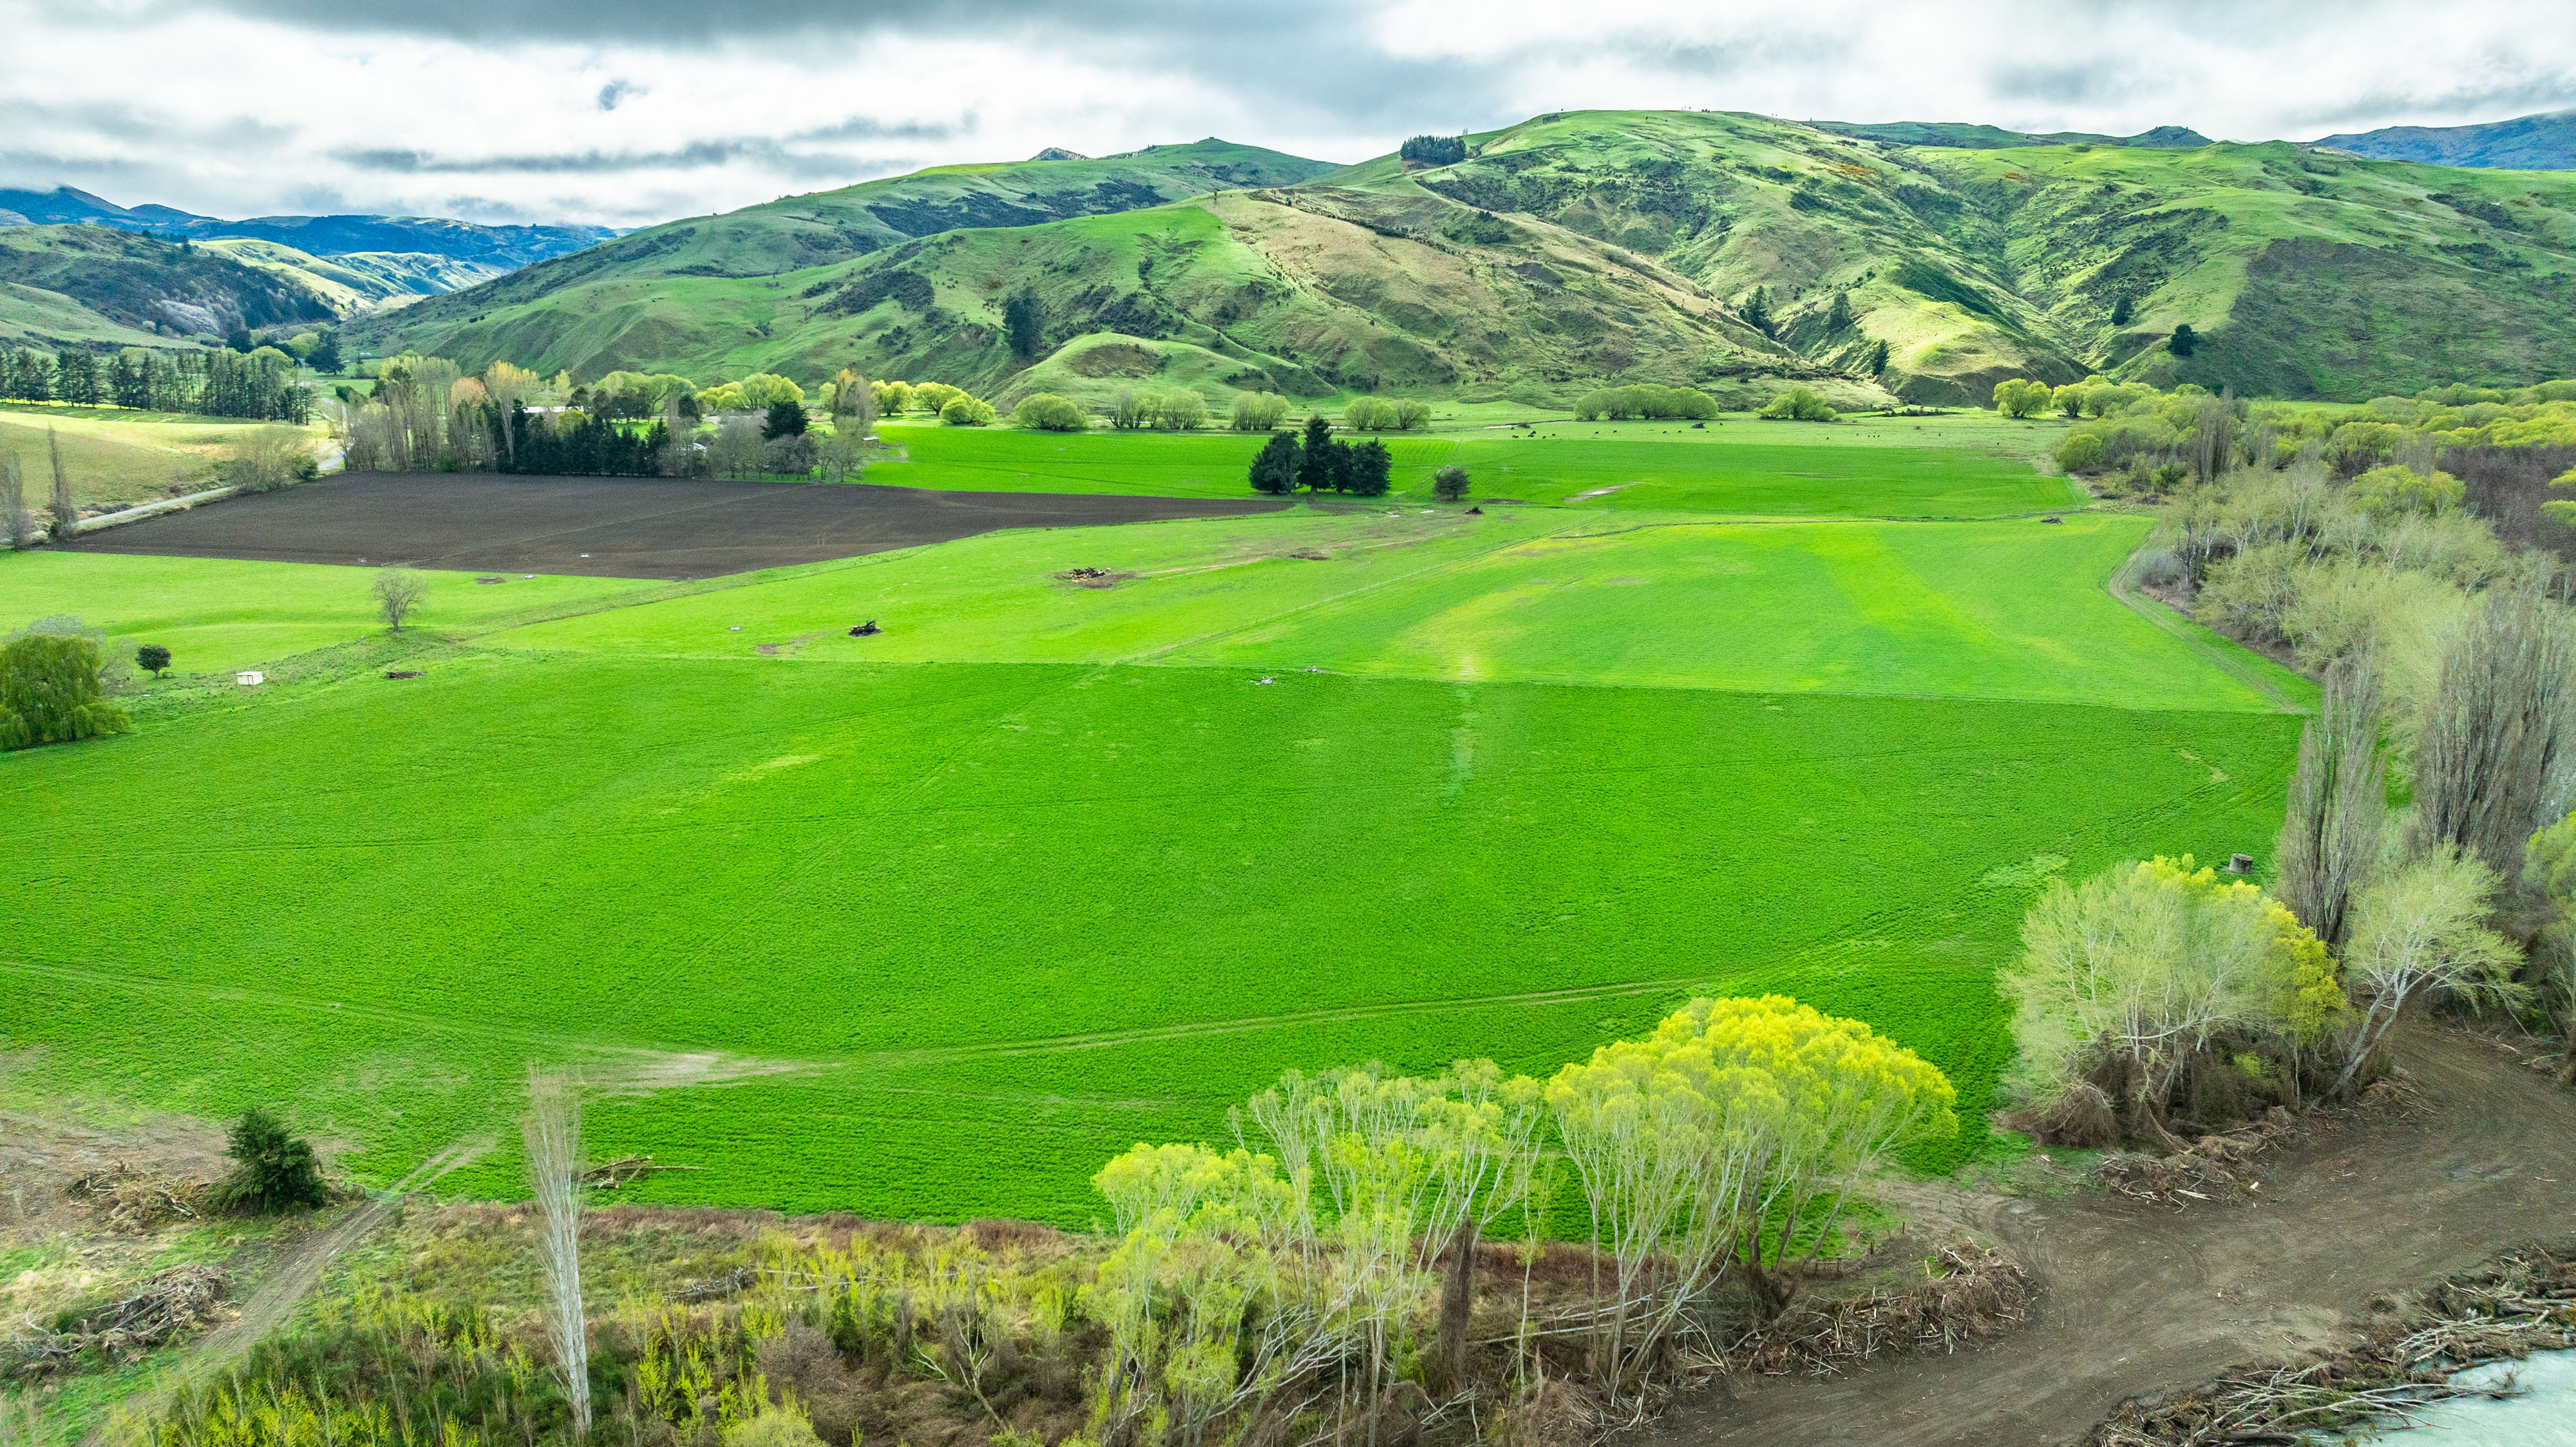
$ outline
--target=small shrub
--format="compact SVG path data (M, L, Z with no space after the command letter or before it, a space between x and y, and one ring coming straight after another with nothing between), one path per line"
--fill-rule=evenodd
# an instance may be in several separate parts
M1434 475L1433 488L1436 500L1455 503L1467 497L1470 486L1469 472L1462 466L1454 463L1440 467Z
M1057 394L1036 393L1022 399L1016 406L1012 415L1014 425L1023 428L1066 432L1085 430L1088 419L1078 406Z
M2055 462L2062 471L2069 474L2100 472L2105 465L2105 451L2101 436L2091 432L2074 432L2063 439L2055 451Z
M252 1107L235 1122L229 1133L227 1155L235 1162L232 1172L216 1187L215 1200L222 1209L258 1214L327 1204L329 1193L310 1142L291 1135L285 1126L261 1107Z
M990 404L969 396L960 396L950 401L939 410L943 424L955 426L983 426L993 421L997 413Z

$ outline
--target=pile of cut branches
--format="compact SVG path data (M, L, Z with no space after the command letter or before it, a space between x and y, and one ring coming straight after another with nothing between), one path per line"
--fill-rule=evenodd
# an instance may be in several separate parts
M112 1227L141 1233L172 1219L199 1219L207 1207L208 1184L203 1180L148 1176L121 1162L114 1166L94 1171L73 1180L66 1194L102 1206Z
M66 1330L55 1330L32 1323L0 1345L0 1359L14 1375L40 1376L73 1368L82 1352L92 1350L128 1361L137 1359L214 1317L231 1278L219 1267L197 1262L158 1273L122 1298L72 1313Z
M2463 1397L2508 1395L2511 1389L2469 1386L2456 1381L2456 1373L2485 1363L2522 1357L2533 1351L2576 1347L2576 1245L2513 1251L2487 1267L2445 1280L2430 1292L2424 1310L2405 1324L2382 1327L2338 1355L2307 1367L2242 1368L2173 1398L2125 1403L2087 1438L2088 1447L2207 1447L2220 1443L2305 1441L2309 1433L2360 1428L2416 1425L2424 1405Z
M2028 1279L2016 1262L1991 1248L1963 1241L1940 1249L1925 1262L1929 1280L1909 1289L1799 1303L1737 1343L1731 1355L1752 1370L1769 1375L1832 1375L1843 1367L1893 1352L1954 1352L1963 1341L2005 1333L2024 1321L2030 1296Z

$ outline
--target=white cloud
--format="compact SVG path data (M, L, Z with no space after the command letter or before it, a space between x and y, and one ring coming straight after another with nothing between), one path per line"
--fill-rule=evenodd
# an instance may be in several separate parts
M532 7L514 0L128 0L85 7L0 0L0 185L77 185L129 205L154 201L218 215L341 209L635 223L731 207L934 163L1015 158L1053 144L1096 154L1211 134L1327 159L1360 159L1415 131L1491 128L1554 108L1708 107L1841 120L1965 120L2033 130L2133 131L2173 123L2232 139L2300 138L2391 123L2453 124L2576 105L2576 34L2559 5L2506 0L2482 6L2000 0L1938 5L1832 0L1760 7L1653 0L1578 15L1527 0L1344 0L1187 7L1119 0L1076 6L916 3L883 18L800 4L598 0Z

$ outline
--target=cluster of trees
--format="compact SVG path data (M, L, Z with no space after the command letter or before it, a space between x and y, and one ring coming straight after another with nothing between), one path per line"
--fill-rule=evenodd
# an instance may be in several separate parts
M1639 384L1595 390L1581 396L1575 406L1576 415L1585 421L1600 418L1637 419L1706 419L1716 416L1719 410L1715 399L1694 388Z
M1461 162L1467 158L1468 148L1463 136L1416 135L1404 141L1398 150L1401 161L1429 165L1447 165Z
M1433 414L1429 403L1415 399L1388 400L1371 397L1354 398L1344 409L1343 426L1352 431L1411 431L1428 429Z
M949 425L984 425L995 420L996 411L990 404L972 397L962 389L938 382L909 383L895 381L871 384L877 410L882 415L892 416L914 411L936 416Z
M1281 496L1300 489L1311 492L1336 491L1364 497L1384 496L1392 486L1392 456L1382 443L1371 440L1354 445L1331 437L1331 423L1319 415L1307 419L1302 442L1293 434L1275 433L1255 457L1250 468L1250 482L1255 491Z
M1100 1269L1094 1295L1115 1356L1097 1413L1116 1429L1166 1416L1192 1442L1272 1396L1345 1371L1371 1415L1407 1361L1441 1397L1464 1385L1474 1249L1479 1237L1508 1222L1534 1255L1559 1168L1569 1170L1598 1262L1593 1302L1569 1322L1519 1325L1515 1355L1527 1364L1542 1331L1580 1333L1595 1384L1614 1405L1632 1399L1665 1361L1674 1340L1722 1283L1740 1282L1758 1309L1775 1313L1792 1297L1795 1270L1831 1241L1857 1182L1897 1148L1956 1132L1954 1090L1938 1070L1859 1024L1776 997L1692 1001L1645 1038L1609 1045L1542 1082L1468 1060L1431 1079L1392 1075L1375 1066L1286 1077L1231 1114L1237 1148L1138 1145L1098 1173L1121 1244Z
M2132 895L2153 891L2144 876L2100 887L2084 913L2057 902L2105 950L2125 938L2165 940L2165 963L2085 964L2102 981L2131 968L2161 1010L2125 1032L2193 1047L2117 1067L2097 1048L2076 1074L2132 1115L2167 1107L2172 1080L2219 1082L2218 1094L2339 1094L2369 1079L2397 1013L2426 995L2576 1019L2567 879L2551 872L2576 795L2576 622L2555 557L2510 545L2465 505L2462 481L2437 465L2432 431L2403 432L2391 456L2357 449L2341 467L2329 453L2349 418L2284 445L2270 413L2192 388L2100 398L2098 385L2071 402L2093 437L2122 439L2156 462L2148 484L2168 497L2139 574L2186 600L2197 620L2249 642L2286 651L2327 686L2305 741L2274 866L2274 895L2313 937L2335 984L2320 1007L2300 1014L2272 976L2221 948L2215 926L2113 925L2153 917ZM2252 1074L2227 1065L2238 1054L2268 1063ZM2092 1022L2077 1037L2098 1043L2106 1027ZM2425 397L2427 415L2453 399Z
M829 432L811 431L805 388L787 378L765 373L702 390L678 374L610 373L586 387L499 361L470 377L446 359L406 354L384 364L375 393L345 415L350 469L400 471L459 470L511 473L628 476L782 475L840 481L864 472L880 398L891 391L903 406L932 399L968 421L990 420L991 409L954 388L872 383L853 370L843 369L819 391ZM717 417L711 431L702 422L711 411Z
M1191 431L1203 426L1208 415L1204 400L1195 390L1182 388L1171 391L1121 391L1116 397L1109 419L1112 427L1121 430Z
M1756 413L1756 417L1765 420L1787 420L1831 423L1838 420L1838 412L1811 389L1804 386L1793 386L1777 394Z
M1237 432L1266 432L1274 430L1285 420L1289 409L1286 399L1274 393L1245 391L1237 394L1233 403L1230 426Z
M2576 380L2557 380L2512 390L2455 385L2426 391L2414 398L2382 397L2350 410L2223 399L2245 462L2284 466L2312 443L2326 462L2347 477L2387 463L2411 449L2576 445ZM2209 473L2185 455L2211 394L2192 383L2164 392L2143 383L2114 383L2098 376L2057 388L2027 378L1998 386L1995 403L2010 416L2033 416L2052 410L2078 423L2057 446L2057 464L2070 474L2127 474L2126 487L2142 492L2155 487L2159 469L2180 468L2164 476L2166 486L2186 472L2205 482Z
M162 352L128 348L104 359L92 352L67 350L56 356L21 348L0 349L0 397L90 405L111 404L122 407L303 424L310 414L310 392L298 383L296 359L278 348L262 346L250 351Z

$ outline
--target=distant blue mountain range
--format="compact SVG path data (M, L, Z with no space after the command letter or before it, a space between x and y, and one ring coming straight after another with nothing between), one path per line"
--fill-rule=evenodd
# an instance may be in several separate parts
M2373 158L2463 167L2523 169L2576 169L2576 110L2566 110L2489 123L2449 127L2400 126L2323 137L2311 144Z
M508 270L580 250L621 234L609 228L580 225L485 225L450 219L372 215L270 216L228 221L154 204L127 208L66 185L49 192L0 189L0 225L93 224L158 235L199 239L250 238L274 242L320 256L381 252L433 254Z

